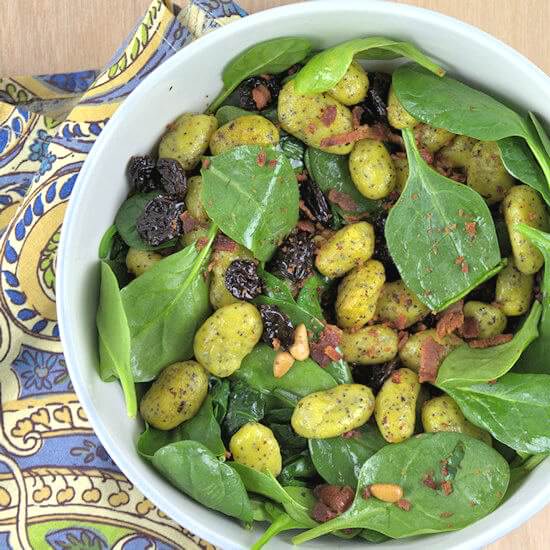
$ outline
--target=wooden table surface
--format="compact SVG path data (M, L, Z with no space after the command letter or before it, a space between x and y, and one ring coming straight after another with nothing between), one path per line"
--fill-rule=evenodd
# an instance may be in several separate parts
M0 75L31 74L49 73L101 67L109 58L149 4L151 0L2 0L0 4ZM501 39L527 56L550 75L550 41L547 34L547 26L550 19L550 0L396 0L401 2L428 8L453 16L477 26ZM500 541L488 547L487 550L543 550L550 547L550 505L530 521ZM271 6L294 3L294 0L240 0L240 4L249 11L257 11Z

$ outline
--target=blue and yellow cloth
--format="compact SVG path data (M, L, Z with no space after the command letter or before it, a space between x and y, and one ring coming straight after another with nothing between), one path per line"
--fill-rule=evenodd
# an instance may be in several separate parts
M131 91L157 67L193 39L246 13L230 0L194 0L181 12L162 0L153 0L145 15L105 69L73 73L16 78L0 77L0 503L0 550L54 549L59 550L124 550L209 548L210 544L178 525L151 504L121 473L95 435L72 388L60 342L55 303L56 255L66 205L86 156L116 109Z

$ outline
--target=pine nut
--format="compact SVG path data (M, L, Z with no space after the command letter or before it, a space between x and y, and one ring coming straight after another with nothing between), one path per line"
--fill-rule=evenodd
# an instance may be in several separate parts
M288 352L284 351L278 351L275 357L273 365L273 374L275 378L280 378L286 374L290 369L293 365L295 361L294 357Z
M396 484L378 483L369 486L370 493L375 497L382 501L392 503L398 502L403 496L403 491L401 487Z
M309 357L310 353L308 337L306 326L302 323L296 327L294 334L294 343L289 349L290 354L297 360L302 361L306 360Z

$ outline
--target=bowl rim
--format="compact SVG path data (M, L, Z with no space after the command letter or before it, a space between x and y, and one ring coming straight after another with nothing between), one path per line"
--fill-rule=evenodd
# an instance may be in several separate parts
M77 396L85 411L95 433L119 469L142 493L171 518L182 517L185 523L184 527L209 542L225 548L236 548L237 544L215 528L215 522L205 523L177 508L157 487L142 483L139 473L129 464L106 425L95 414L95 406L84 381L80 376L75 341L70 337L71 329L67 320L70 304L63 298L67 278L66 257L72 238L70 229L75 222L75 213L83 187L81 180L90 180L96 163L101 156L110 134L115 132L127 113L156 82L201 49L204 45L222 43L225 37L240 33L256 23L268 21L274 16L287 16L336 10L333 2L313 2L301 2L272 8L246 16L203 36L184 47L163 63L135 88L117 109L94 144L80 171L77 184L71 194L61 229L57 268L57 312L62 344L68 370ZM442 29L447 28L483 43L484 48L489 51L503 50L510 63L528 68L541 85L550 89L550 78L534 63L511 47L481 29L452 17L424 8L391 2L356 0L339 0L338 9L344 11L352 9L384 15L403 15L436 25ZM535 496L510 513L505 525L500 522L454 546L455 550L467 550L480 547L503 536L529 519L550 501L550 483L539 490ZM550 464L550 457L544 461Z

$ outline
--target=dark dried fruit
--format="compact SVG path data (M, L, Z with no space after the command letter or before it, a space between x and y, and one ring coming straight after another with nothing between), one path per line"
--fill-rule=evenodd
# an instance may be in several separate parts
M240 106L244 109L250 111L258 111L267 107L275 101L279 94L281 87L280 79L268 74L269 78L265 78L261 76L255 76L247 79L239 85L238 92ZM263 90L262 87L266 88L269 97L266 103L259 108L253 93L254 89Z
M391 79L391 75L381 72L368 72L369 82L369 86L366 99L360 105L363 110L361 117L361 124L367 124L371 125L379 122L383 122L387 123L387 114L386 109L387 101Z
M159 158L156 164L156 169L158 181L158 187L168 195L182 199L184 198L187 190L187 182L185 172L178 160L166 158Z
M385 215L380 215L373 221L373 225L375 233L375 246L373 258L379 261L384 265L386 281L394 281L399 279L400 275L398 270L390 255L384 233L385 225L387 218Z
M311 221L316 221L325 226L329 226L332 219L332 215L328 199L318 185L312 180L312 179L308 178L301 182L299 187L301 199L314 219Z
M272 347L274 340L278 340L282 349L287 349L292 345L294 337L294 328L288 316L281 311L277 306L271 305L260 305L259 309L263 324L263 329L262 340Z
M146 244L153 246L157 246L163 243L179 236L183 233L182 222L180 218L185 209L184 203L175 201L171 198L164 196L159 196L152 199L145 207L143 212L137 221L136 227L139 234Z
M237 259L232 262L227 269L225 275L225 285L228 291L236 298L240 300L252 300L262 293L262 281L257 272L257 266L255 262L251 260L245 260Z
M139 192L148 192L153 190L157 187L155 179L155 162L153 158L147 154L143 156L134 156L130 158L127 167L127 174L131 185Z
M305 279L312 273L314 257L314 245L310 233L303 231L297 231L286 238L277 250L269 265L269 271L277 276L288 279L293 282L299 282Z
M358 366L354 368L353 375L354 381L366 385L371 388L374 393L377 393L385 382L399 366L398 360L393 360L382 364Z

